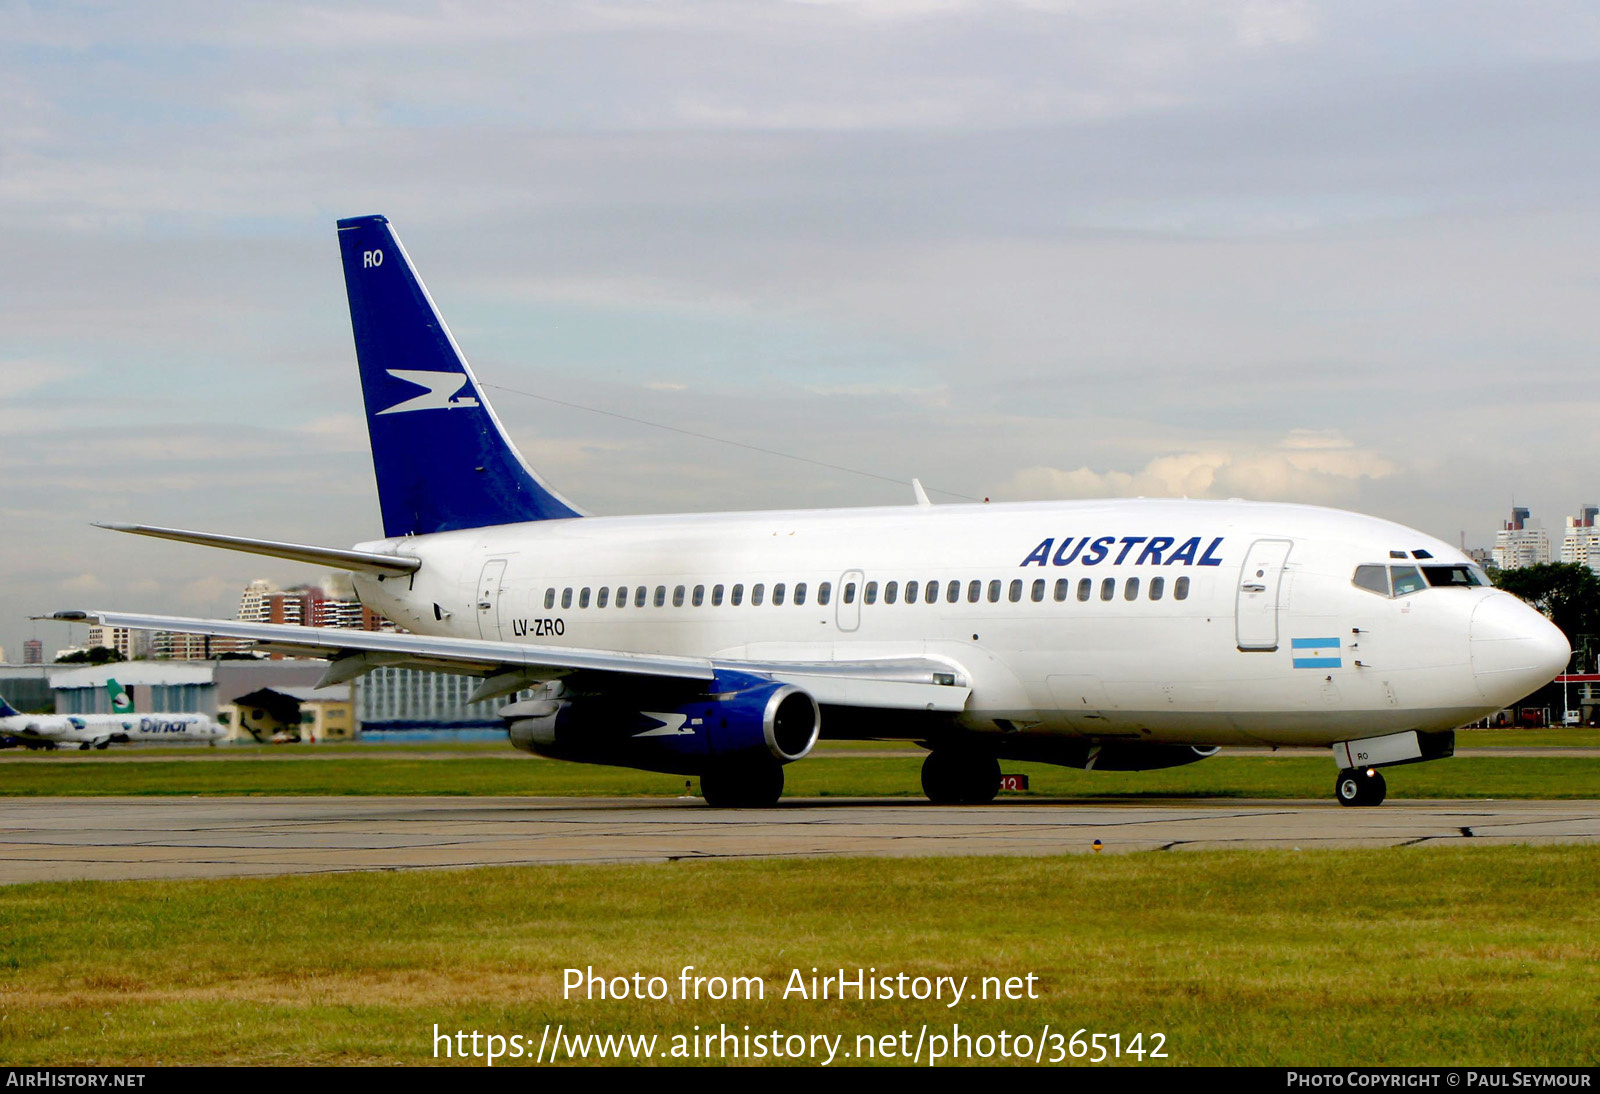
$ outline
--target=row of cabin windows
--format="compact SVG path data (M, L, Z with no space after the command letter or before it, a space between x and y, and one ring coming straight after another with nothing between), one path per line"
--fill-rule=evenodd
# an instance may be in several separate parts
M859 592L864 604L889 603L958 603L964 598L969 603L1009 601L1016 604L1026 598L1041 603L1051 594L1056 602L1092 600L1097 591L1100 601L1116 600L1118 579L1111 577L1096 580L1085 577L1074 583L1068 578L1055 579L1053 593L1046 578L1033 579L1031 586L1022 579L979 581L962 581L888 582L867 581ZM624 586L615 588L565 588L559 592L560 608L625 607L630 600L630 589ZM1142 588L1147 599L1159 602L1167 595L1167 578L1158 575L1142 585L1140 576L1123 579L1121 598L1126 601L1139 600ZM770 586L771 604L806 605L809 585L800 581L791 586L781 582ZM709 605L720 608L725 601L735 607L745 602L746 586L716 584L709 588ZM670 592L672 606L703 606L707 601L707 587L676 585ZM633 587L631 597L634 607L666 606L669 588L658 584L652 593L648 586ZM1184 575L1172 582L1171 595L1176 600L1188 599L1191 579ZM764 582L749 586L749 603L758 607L766 601L768 590ZM832 581L818 584L814 597L818 606L829 605L833 592ZM856 603L857 583L851 580L842 585L841 598L844 604ZM545 609L555 609L558 592L551 587L545 593Z

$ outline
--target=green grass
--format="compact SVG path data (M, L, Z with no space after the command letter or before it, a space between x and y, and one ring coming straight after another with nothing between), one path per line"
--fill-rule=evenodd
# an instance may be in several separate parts
M546 1022L577 1031L686 1034L694 1024L848 1035L960 1026L968 1032L1063 1030L1164 1033L1171 1064L1364 1065L1595 1064L1594 1016L1600 1009L1600 847L1548 846L1000 858L699 862L619 867L550 867L213 881L38 884L0 889L0 1059L7 1064L432 1063L431 1027L538 1036ZM1039 977L1042 999L1010 1002L816 1002L776 998L792 968L934 975ZM770 993L762 1003L563 1001L562 969L591 966L609 975L660 974L676 986L678 970L763 977Z
M1600 747L1600 728L1568 727L1564 728L1521 729L1457 730L1456 742L1458 748L1511 747Z
M249 762L164 760L136 763L52 762L48 754L0 767L0 796L83 795L510 795L678 796L684 792L684 777L496 754L492 756L459 755L446 761L409 756L344 756L315 762L269 757ZM1141 799L1173 796L1211 798L1322 798L1330 796L1336 769L1324 754L1220 757L1164 771L1125 773L1089 772L1031 763L1005 763L1005 770L1028 774L1035 798ZM1600 798L1599 757L1464 757L1386 770L1391 798ZM798 797L920 796L920 754L897 756L816 756L786 767L786 796Z

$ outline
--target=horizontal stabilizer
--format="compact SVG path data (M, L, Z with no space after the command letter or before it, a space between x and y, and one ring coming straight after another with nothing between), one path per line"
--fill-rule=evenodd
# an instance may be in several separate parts
M417 558L399 555L330 548L125 523L95 523L96 527L188 543L292 560L338 569L388 576L402 576L415 572L422 565Z

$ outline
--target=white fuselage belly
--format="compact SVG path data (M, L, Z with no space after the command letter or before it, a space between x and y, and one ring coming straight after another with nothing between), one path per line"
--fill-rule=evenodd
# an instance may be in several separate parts
M1303 505L1140 500L553 520L387 540L362 547L417 556L424 564L411 578L356 577L363 602L416 633L622 651L805 662L912 656L948 660L973 686L961 724L980 732L1122 737L1155 743L1317 745L1409 729L1444 730L1486 715L1523 694L1517 672L1487 678L1475 670L1472 621L1481 602L1508 595L1489 588L1432 588L1394 599L1352 585L1356 565L1390 563L1391 552L1423 552L1437 563L1466 564L1456 548L1392 522ZM916 603L904 600L908 581L918 584ZM940 584L936 602L925 599L929 581ZM734 585L743 585L743 603L730 603ZM806 603L794 603L797 584L806 585ZM967 597L973 581L982 583L977 603ZM784 604L772 603L778 584L786 586ZM896 602L886 603L887 583L896 582ZM957 602L946 596L951 581L960 582ZM822 584L829 583L829 603L817 603Z

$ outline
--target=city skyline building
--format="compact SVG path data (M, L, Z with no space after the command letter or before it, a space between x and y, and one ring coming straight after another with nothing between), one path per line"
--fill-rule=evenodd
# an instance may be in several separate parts
M1550 563L1552 559L1550 540L1541 520L1533 518L1528 507L1513 507L1510 518L1496 534L1492 557L1495 568L1509 570Z
M1586 504L1581 507L1577 516L1568 516L1566 520L1559 556L1561 562L1585 565L1600 574L1600 527L1595 526L1600 513L1600 506Z
M88 628L88 634L85 646L90 649L101 647L114 649L126 660L142 659L150 656L150 633L123 627L111 627L99 625L93 625Z

